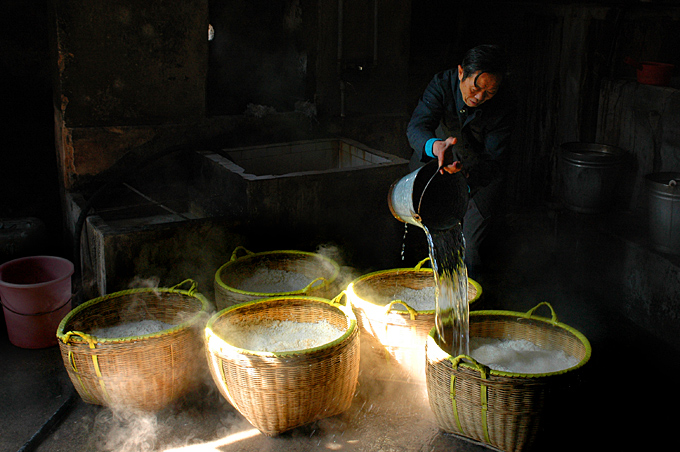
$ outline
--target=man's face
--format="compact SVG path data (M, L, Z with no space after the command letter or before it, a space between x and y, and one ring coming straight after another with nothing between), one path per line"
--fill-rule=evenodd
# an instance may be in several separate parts
M459 64L458 69L458 75L462 97L466 105L472 107L476 107L490 99L497 93L501 83L502 77L498 75L484 72L480 74L479 70L463 80L463 69Z

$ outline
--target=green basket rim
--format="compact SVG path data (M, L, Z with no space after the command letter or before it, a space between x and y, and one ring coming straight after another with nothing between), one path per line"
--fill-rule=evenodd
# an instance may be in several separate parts
M577 364L569 368L547 373L521 373L501 371L489 368L489 374L508 377L535 378L533 379L564 374L578 369L584 366L589 360L592 354L592 350L590 342L581 332L566 324L543 317L532 315L528 312L527 313L505 310L481 310L479 311L471 311L469 316L480 316L489 315L528 319L545 323L565 329L579 339L585 348L585 355ZM428 336L436 346L440 348L437 344L435 338L436 330L436 326L430 329ZM478 368L462 360L459 365L474 370ZM450 355L448 356L452 358L457 358Z
M250 296L267 297L293 295L301 295L306 292L302 290L275 293L263 292L257 292L247 291L235 288L228 285L222 280L221 275L222 271L229 266L240 263L244 260L258 257L269 254L298 254L317 257L329 262L332 266L334 270L330 278L325 280L318 286L312 286L313 289L317 289L327 287L337 279L340 271L340 267L338 263L331 259L318 253L296 250L272 250L274 251L253 252L229 261L219 267L215 273L215 282L220 288L241 294Z
M358 327L356 318L350 307L348 310L345 306L325 298L309 296L277 296L241 303L227 307L213 314L206 323L205 330L205 338L206 342L212 335L221 342L221 345L238 353L248 355L264 357L286 357L307 354L328 348L336 345L347 339L354 331ZM306 300L325 303L340 310L345 315L349 318L350 324L346 331L341 336L334 340L325 344L315 347L299 350L280 352L271 352L252 350L240 348L230 344L212 330L213 324L222 316L230 311L244 308L256 304L264 304L270 302L289 299L300 300Z
M426 273L433 273L433 268L419 268L414 267L410 268L396 268L376 271L368 273L354 279L347 287L353 286L357 283L369 278L382 275L382 274L403 272ZM474 286L477 291L476 296L467 302L470 307L474 303L479 301L482 295L483 289L480 283L473 279L468 277L468 282ZM434 314L436 310L426 310L422 311L414 310L417 314L423 314L427 315ZM389 312L403 315L409 315L408 311L393 310ZM369 302L365 302L375 306L379 307L384 306Z
M143 340L163 336L189 327L198 322L202 315L210 310L208 299L200 293L190 290L167 288L137 288L116 292L88 300L70 311L61 321L57 329L56 335L59 340L65 343L69 340L64 329L66 325L71 319L82 311L101 302L126 295L145 292L154 292L177 293L198 299L201 303L201 309L191 317L185 321L170 328L144 335L120 337L118 338L101 338L82 332L78 332L95 339L94 343L115 343L126 342L132 340Z

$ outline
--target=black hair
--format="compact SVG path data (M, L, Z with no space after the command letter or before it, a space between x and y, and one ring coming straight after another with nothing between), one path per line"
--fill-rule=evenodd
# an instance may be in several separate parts
M503 48L497 45L488 45L477 46L467 51L463 58L461 65L463 69L463 80L477 72L484 73L497 74L504 78L508 73L508 63L506 54Z

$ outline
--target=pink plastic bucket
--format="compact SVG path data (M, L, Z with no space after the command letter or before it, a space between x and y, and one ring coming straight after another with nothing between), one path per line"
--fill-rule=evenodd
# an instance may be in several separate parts
M56 331L61 320L71 309L71 277L74 271L73 263L60 257L44 256L34 256L16 259L0 265L0 296L10 342L18 347L35 349L49 347L57 344Z

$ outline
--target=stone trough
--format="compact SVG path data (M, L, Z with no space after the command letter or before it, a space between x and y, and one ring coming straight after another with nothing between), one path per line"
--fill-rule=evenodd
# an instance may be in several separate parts
M408 172L408 160L373 149L349 139L333 138L214 150L196 150L171 158L121 188L120 192L94 211L87 219L86 228L89 258L84 260L99 295L115 290L122 290L131 278L155 275L171 279L161 284L173 284L187 276L207 283L236 246L243 245L252 250L299 249L313 251L319 247L331 247L342 254L345 264L362 268L391 268L400 254L403 225L392 217L387 204L387 194L391 184Z

